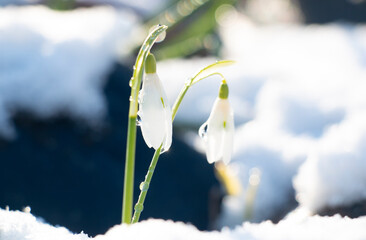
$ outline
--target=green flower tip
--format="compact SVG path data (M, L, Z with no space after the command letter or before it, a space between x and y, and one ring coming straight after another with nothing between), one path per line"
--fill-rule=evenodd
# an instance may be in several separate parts
M220 86L219 93L219 98L223 99L227 99L229 94L229 91L228 86L226 82L226 80L223 80Z
M145 72L148 73L155 73L156 71L156 61L154 55L150 53L147 57L146 59L145 66Z

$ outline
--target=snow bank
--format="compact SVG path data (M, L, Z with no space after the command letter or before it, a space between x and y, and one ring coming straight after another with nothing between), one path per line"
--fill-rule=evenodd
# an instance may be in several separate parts
M366 143L365 130L366 99L363 95L366 91L366 26L339 24L302 26L296 25L256 26L239 14L232 14L221 28L221 36L223 40L222 58L236 60L236 66L225 68L223 72L228 81L231 101L236 115L235 119L237 128L233 158L230 168L234 170L234 176L240 180L243 190L238 196L228 196L224 201L224 208L219 224L233 226L242 222L246 211L246 193L250 186L250 171L255 168L261 172L260 182L256 189L254 205L249 207L253 210L252 221L278 218L291 208L296 206L295 195L302 206L313 212L325 207L347 205L366 198L365 186L366 156L363 149ZM197 84L186 96L177 115L177 122L198 126L203 123L208 116L219 86L219 78L211 78ZM158 70L165 85L169 89L168 96L173 102L186 78L201 66L212 63L215 59L172 60L158 63Z
M92 124L103 118L106 108L102 90L105 75L118 58L118 48L126 44L130 33L137 20L133 15L127 12L120 12L108 7L102 7L63 12L53 11L41 6L31 7L12 7L0 8L0 135L10 138L16 136L10 120L12 115L19 110L24 110L42 118L54 116L58 114L67 114L78 119L82 119Z
M298 201L304 206L316 211L325 206L333 207L344 206L366 199L366 178L365 174L366 170L366 112L351 115L340 124L331 127L316 147L314 151L310 153L305 163L300 167L299 172L293 181L298 193Z
M178 240L182 239L203 240L237 240L241 239L250 240L259 240L294 239L298 240L305 239L334 239L332 240L342 239L357 240L366 238L366 232L363 230L366 223L366 217L355 219L343 218L339 216L329 217L321 217L317 216L301 218L289 218L277 224L274 224L268 221L260 224L254 224L246 223L232 230L226 228L221 231L207 232L200 232L193 226L178 222L151 219L143 222L131 225L118 225L112 228L104 235L99 235L94 238L89 238L85 233L73 234L63 227L53 227L37 219L29 213L25 213L16 211L6 211L0 209L0 240L44 240L42 239L82 240L92 239L99 240L136 239L167 240L171 239Z
M40 219L38 219L31 214L23 212L15 211L8 211L0 209L0 240L47 240L51 239L60 240L85 240L89 239L87 235L83 233L77 234L73 234L64 227L55 227L45 223Z

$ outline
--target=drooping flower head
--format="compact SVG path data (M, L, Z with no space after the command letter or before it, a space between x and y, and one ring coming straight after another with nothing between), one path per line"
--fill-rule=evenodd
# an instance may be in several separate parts
M156 62L155 57L151 54L149 54L146 60L145 67L145 73L141 89L139 95L139 109L138 114L140 118L140 124L143 137L147 145L151 148L157 149L162 145L163 151L167 151L170 148L172 140L172 114L170 105L160 80L156 72Z
M217 162L221 160L226 164L230 163L232 153L234 133L234 120L233 113L232 109L228 100L228 95L229 93L228 86L225 80L223 80L220 87L219 95L214 104L209 117L207 121L200 127L199 132L205 143L207 159L209 163Z

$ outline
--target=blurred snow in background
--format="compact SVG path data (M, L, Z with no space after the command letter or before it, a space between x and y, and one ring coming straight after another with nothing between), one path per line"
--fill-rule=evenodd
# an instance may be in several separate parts
M348 205L366 198L366 181L364 173L366 169L365 135L366 93L366 26L360 25L333 24L320 26L314 25L306 26L292 25L257 26L236 12L231 15L221 27L221 35L223 42L222 58L236 60L236 65L222 70L229 83L230 97L235 113L237 130L234 149L234 155L230 168L235 169L244 189L248 188L251 168L259 169L261 178L256 193L251 221L260 221L278 216L289 211L289 206L295 207L295 195L301 206L313 212L325 207ZM212 77L194 86L185 99L177 115L177 121L198 127L208 117L211 106L217 94L220 79ZM197 68L213 62L215 59L194 59L184 60L178 59L158 63L158 71L167 89L171 102L177 96L180 87ZM246 205L245 192L238 196L227 196L224 200L224 210L218 224L235 226L245 220ZM201 149L200 141L189 139L196 144L197 149Z
M102 119L106 111L105 101L103 94L103 82L107 73L120 56L119 53L126 54L126 46L132 29L137 23L137 17L128 11L118 11L110 7L100 7L62 12L57 12L41 6L32 6L28 7L12 7L0 8L0 124L0 132L3 137L13 138L16 134L9 119L16 112L20 110L26 111L43 118L50 117L60 114L67 114L78 119L82 119L91 124L96 124ZM122 53L118 49L125 49Z

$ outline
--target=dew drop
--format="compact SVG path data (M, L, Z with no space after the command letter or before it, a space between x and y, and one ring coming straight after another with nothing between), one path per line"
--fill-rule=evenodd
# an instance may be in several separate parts
M132 101L130 102L134 101L133 97L131 95L129 98L129 101Z
M161 33L160 33L157 39L156 38L156 43L162 42L165 38L166 36L166 31L165 31ZM154 30L154 29L161 26L159 23L158 25L156 25L151 28L150 29L149 33L150 32Z
M156 43L162 42L165 38L166 36L166 31L165 31L161 33L156 40Z
M198 131L200 137L203 139L205 139L207 135L208 125L206 121L199 129L199 133Z
M133 78L131 78L131 80L129 82L129 86L132 87L133 82Z
M147 191L149 188L149 183L145 182L142 182L139 187L140 187L140 190L143 191Z
M139 203L137 204L136 204L134 208L136 212L142 212L144 207L143 204Z

